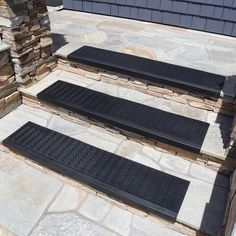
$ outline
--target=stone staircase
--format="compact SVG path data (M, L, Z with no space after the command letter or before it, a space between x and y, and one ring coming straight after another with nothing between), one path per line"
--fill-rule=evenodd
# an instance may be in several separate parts
M66 44L63 50L56 51L58 64L53 53L48 14L45 0L21 1L8 2L4 0L0 2L0 19L3 24L0 28L0 41L4 43L0 45L0 137L0 188L3 193L0 197L0 234L13 235L67 234L71 235L80 233L86 235L96 232L100 235L144 236L163 235L224 235L228 236L232 231L235 215L235 189L236 179L233 173L236 165L235 158L235 89L236 83L235 77L218 75L197 70L183 68L176 75L174 70L181 67L160 64L155 75L149 73L148 68L149 64L155 65L149 70L155 70L158 62L141 60L140 68L136 65L135 71L131 71L134 57L126 55L122 68L116 65L116 57L113 52L90 54L89 60L84 60L76 50L85 44L115 51L141 54L156 59L156 55L152 49L153 45L159 44L158 53L164 56L164 60L176 65L176 60L184 51L189 53L181 63L198 69L188 61L194 47L195 55L202 51L201 59L207 64L202 67L218 73L225 72L224 60L228 60L228 73L235 72L233 63L234 53L229 52L235 43L225 39L223 45L219 37L202 35L198 37L190 32L186 33L188 43L183 43L183 36L175 29L168 33L162 29L156 29L156 26L116 19L89 17L85 14L77 15L67 11L60 13L52 13L51 19L57 23L53 26L54 38L58 37L59 44ZM121 127L118 123L105 121L80 110L73 111L69 107L39 99L37 95L59 80L97 92L100 96L113 98L153 110L161 109L164 114L170 114L174 117L207 125L208 129L199 147L193 150L184 145L176 145L158 136L152 137L131 128L131 124ZM130 188L136 187L137 194L122 188L122 180L120 187L115 185L116 179L110 182L109 191L103 191L107 180L102 181L103 186L86 181L93 166L89 161L86 173L77 168L69 168L69 164L74 163L80 167L75 156L71 156L83 142L87 149L80 158L86 161L86 155L92 153L95 159L97 150L104 157L111 156L119 159L119 167L136 166L123 181L131 183ZM136 182L137 169L145 170L144 181ZM79 192L81 199L74 206L71 200L74 192ZM111 173L98 171L103 178L114 172L117 173L116 165L111 165ZM209 50L217 52L208 55L222 59L210 61L204 53ZM163 46L168 52L177 46L179 52L174 55L163 53ZM174 215L168 218L168 203L175 209ZM103 63L92 63L95 56L103 56ZM150 196L158 188L161 194L155 192L156 202L150 200ZM189 186L183 192L180 185L173 183L184 183ZM169 184L164 184L157 178L160 174ZM71 140L75 145L66 145L61 140ZM196 130L190 134L192 141L198 133ZM164 135L169 128L167 119L165 124ZM152 188L150 178L155 180L155 189ZM59 139L53 142L50 138L52 134ZM47 138L47 143L43 146L41 138ZM77 20L82 23L79 31ZM227 51L225 55L220 53L222 49ZM192 72L185 74L181 74L183 70ZM15 80L22 85L18 89ZM25 124L33 124L33 130ZM200 39L200 45L193 44ZM211 84L214 78L219 82ZM58 33L64 32L67 38ZM174 206L176 198L179 205ZM97 184L100 180L93 177ZM162 71L170 75L163 76ZM209 77L213 78L208 85ZM189 129L183 132L188 135ZM69 44L65 39L72 40ZM227 47L222 47L227 41ZM142 186L147 190L142 192ZM159 209L153 212L151 208ZM216 66L211 65L216 61Z
M235 161L227 158L227 149L228 145L225 145L222 138L222 129L229 139L232 119L229 115L217 114L214 111L204 110L204 116L198 109L190 106L186 112L186 104L177 103L177 102L138 91L132 87L125 88L118 83L112 84L86 76L87 70L82 74L74 73L63 70L60 67L42 80L27 88L20 88L22 95L23 107L18 109L11 117L20 116L21 112L30 114L35 112L45 114L52 114L53 125L43 124L47 127L108 151L113 152L124 157L161 171L181 178L190 181L190 186L188 190L175 223L180 224L183 231L186 235L196 234L203 234L216 235L224 229L224 216L226 205L222 204L228 198L229 178L234 168ZM117 97L125 99L186 116L210 123L210 127L203 144L200 154L196 154L134 134L105 124L62 108L45 103L37 99L37 94L58 80L64 81ZM10 130L6 130L1 139L5 138L27 121L38 122L34 119L30 118L26 118L24 122L20 122ZM2 121L1 127L4 126L4 122L9 122L12 118L5 117ZM177 227L178 231L182 231Z
M235 165L235 160L227 157L230 133L232 126L233 118L227 115L219 114L212 111L203 111L192 107L186 108L186 104L177 103L173 101L158 97L130 88L131 87L126 88L117 84L109 84L103 81L98 81L79 74L75 74L71 72L63 71L58 70L54 72L43 80L28 88L19 88L23 95L23 103L46 107L50 109L58 110L58 107L53 106L45 103L41 103L37 98L37 94L41 92L46 88L58 80L59 79L55 76L58 72L62 74L60 80L84 87L100 92L113 96L125 99L176 114L206 122L210 124L210 125L203 143L199 154L163 143L129 132L115 128L95 120L88 117L82 117L82 119L91 122L107 129L113 128L114 132L123 132L127 137L139 140L143 143L149 144L156 148L164 150L195 161L208 166L216 170L220 170L228 172L227 169L231 170ZM65 109L59 108L70 118L74 120L78 117L80 118L81 116L71 111Z

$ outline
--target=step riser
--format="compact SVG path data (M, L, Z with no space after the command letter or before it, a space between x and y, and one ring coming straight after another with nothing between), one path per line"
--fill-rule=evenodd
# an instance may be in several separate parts
M6 115L15 109L20 105L22 101L21 100L21 96L19 91L16 91L11 94L1 99L0 100L0 118L4 117Z
M23 104L33 107L36 107L49 112L53 114L59 115L64 118L79 124L84 123L93 125L101 127L111 132L123 135L129 139L136 141L146 146L150 146L162 152L168 153L180 156L187 159L199 164L206 166L211 169L221 172L227 175L231 173L234 167L236 167L236 163L228 160L221 160L217 158L203 154L197 154L190 152L184 150L170 145L155 141L124 130L114 127L105 124L85 116L80 115L72 112L66 109L55 106L41 102L36 98L23 95Z
M96 80L111 84L134 89L141 92L167 100L170 100L174 102L184 104L187 110L190 106L190 108L196 108L207 111L211 111L215 113L218 113L231 116L234 116L236 109L236 99L231 98L227 97L223 98L221 97L218 99L205 95L200 94L195 92L191 92L186 90L164 85L165 84L150 84L145 81L135 78L130 78L124 75L115 74L111 72L99 70L100 69L70 62L64 59L58 59L58 67L61 69L76 73L87 78Z

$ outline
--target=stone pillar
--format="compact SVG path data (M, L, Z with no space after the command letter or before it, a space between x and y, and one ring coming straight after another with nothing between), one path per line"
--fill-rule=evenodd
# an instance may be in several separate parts
M55 59L52 55L53 51L52 46L52 41L50 33L50 24L46 4L46 0L0 0L0 34L2 43L10 46L11 61L12 61L15 73L15 77L16 81L22 84L28 84L34 80L39 80L49 73L55 66Z
M1 118L9 112L20 104L20 100L21 100L20 94L17 90L18 85L15 79L14 73L13 66L10 60L10 50L9 46L4 44L0 44L0 118Z

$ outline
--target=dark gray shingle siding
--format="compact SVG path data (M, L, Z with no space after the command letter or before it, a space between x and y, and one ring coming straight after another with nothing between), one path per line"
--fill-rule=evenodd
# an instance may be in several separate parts
M82 11L86 12L102 14L106 15L117 16L134 19L154 22L166 24L194 29L236 37L236 0L158 0L63 0L64 8Z

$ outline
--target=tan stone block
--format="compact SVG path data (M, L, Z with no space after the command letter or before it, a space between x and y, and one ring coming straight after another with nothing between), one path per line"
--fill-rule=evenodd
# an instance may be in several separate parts
M5 107L5 98L1 98L3 99L0 99L0 110L3 110Z
M66 61L60 58L59 57L57 61L58 65L67 66L72 64L68 61ZM70 67L77 67L74 65L72 66Z
M212 100L208 99L204 99L204 103L207 105L214 106L216 106L217 102L217 101ZM220 102L218 103L222 105L222 103ZM220 100L222 101L221 98Z
M10 63L0 68L0 87L3 85L1 84L5 82L3 81L7 81L7 79L14 75L14 71L12 66Z
M83 70L88 72L95 73L96 73L97 75L98 71L96 68L84 65L80 64L78 64L77 67L82 69Z
M92 72L86 71L85 72L85 77L90 79L97 80L97 81L101 80L100 74Z
M65 70L66 70L73 73L80 74L78 75L84 76L85 75L85 71L83 69L75 67L69 66L64 65Z
M187 94L183 94L185 95L181 95L181 97L189 101L203 103L204 101L203 99Z
M20 92L18 91L15 92L5 98L5 105L7 106L12 103L19 101L21 98Z
M3 33L3 38L5 38L11 40L19 40L26 37L31 34L32 36L32 33L29 33L29 28L25 26L19 26L21 27L9 28L4 28Z
M148 88L149 90L160 93L164 95L169 95L173 94L173 91L168 89L155 86L151 85L149 85Z
M152 96L159 97L159 98L163 97L163 94L158 92L152 91L148 89L141 89L137 88L138 91L148 94Z
M118 78L118 79L122 81L127 82L129 81L129 78L127 76L123 75L120 75L119 73Z
M164 94L163 96L165 99L174 101L179 103L186 104L187 104L187 100L179 96L172 96Z
M213 111L214 111L214 108L213 107L199 102L191 101L190 100L189 104L192 108L193 107L206 110Z
M108 79L117 80L118 78L119 77L115 74L111 74L103 72L99 72L100 76L101 76L101 80L103 80L103 78Z

